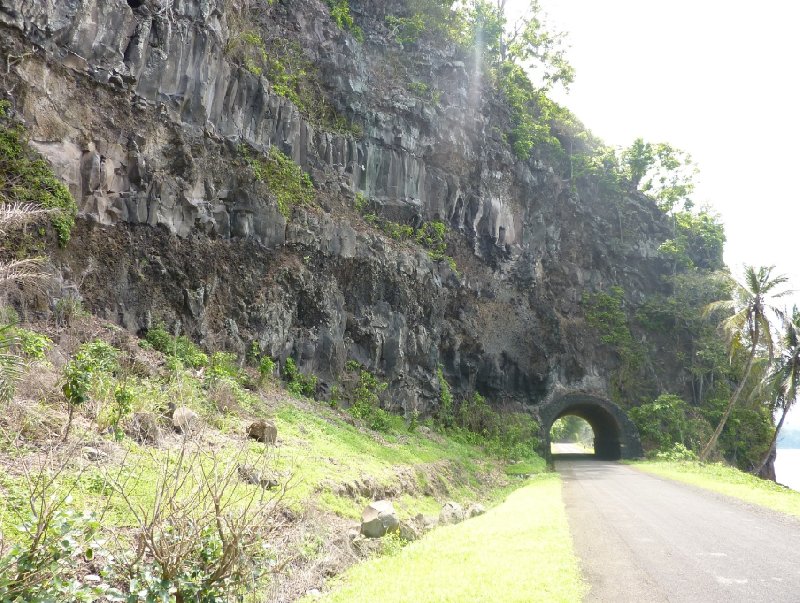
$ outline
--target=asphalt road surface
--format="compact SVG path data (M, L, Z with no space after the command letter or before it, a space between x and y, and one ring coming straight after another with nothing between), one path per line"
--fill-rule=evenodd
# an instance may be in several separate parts
M800 521L696 488L649 475L622 464L590 460L559 460L555 467L562 477L564 498L575 547L591 589L586 599L590 602L626 603L677 602L708 603L800 602Z

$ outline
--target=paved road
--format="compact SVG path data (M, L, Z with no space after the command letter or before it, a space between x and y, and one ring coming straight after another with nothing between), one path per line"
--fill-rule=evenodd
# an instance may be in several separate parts
M591 588L587 602L627 603L676 602L713 603L800 602L800 521L684 485L648 475L622 464L590 460L556 460L556 468L563 478L565 503L576 550Z

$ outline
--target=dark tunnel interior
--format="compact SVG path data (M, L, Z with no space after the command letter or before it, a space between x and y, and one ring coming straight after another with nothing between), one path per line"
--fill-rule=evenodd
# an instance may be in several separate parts
M574 415L583 419L591 426L594 434L594 457L603 460L617 460L622 457L621 428L616 418L607 410L601 406L590 402L581 402L570 405L562 410L555 419L570 415Z

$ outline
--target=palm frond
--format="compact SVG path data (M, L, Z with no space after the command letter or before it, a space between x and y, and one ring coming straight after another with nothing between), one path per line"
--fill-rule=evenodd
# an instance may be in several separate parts
M15 333L11 324L0 327L0 402L7 403L13 399L17 384L21 381L24 372L25 364L22 357L14 353L14 349L18 344L18 338Z
M20 228L26 224L33 223L54 212L54 210L40 207L33 204L13 202L0 204L0 234L6 234L7 229L13 229Z
M27 258L20 260L14 260L6 262L0 262L0 288L7 283L15 282L20 284L39 283L43 282L50 276L44 269L44 258Z

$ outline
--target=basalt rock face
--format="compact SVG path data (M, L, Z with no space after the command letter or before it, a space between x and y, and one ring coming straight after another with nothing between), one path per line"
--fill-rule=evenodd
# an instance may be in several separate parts
M366 34L363 44L335 26L323 1L294 0L263 9L253 24L268 37L294 40L318 71L318 85L333 108L364 131L360 137L326 130L273 90L267 79L236 65L230 52L243 28L233 23L231 2L215 0L0 0L1 82L36 146L70 187L81 213L69 247L54 253L57 268L92 310L136 331L163 320L208 343L242 351L254 341L278 360L293 356L302 369L319 375L323 388L332 385L348 359L356 359L391 382L397 407L428 412L437 399L437 366L458 390L477 389L495 401L537 403L559 388L605 391L607 374L618 360L604 351L583 316L582 294L620 284L634 303L660 288L663 268L656 249L670 235L669 224L651 202L635 193L608 198L591 181L568 182L541 160L517 161L503 137L509 115L465 56L450 48L402 49L383 26L384 2L350 3ZM243 144L256 153L275 145L309 172L318 191L318 205L296 208L288 219L281 214L267 185L257 183L241 158ZM449 225L448 252L455 257L458 273L414 244L389 240L352 209L355 193L362 192L381 216L411 225L438 218ZM413 92L412 80L438 91L436 102Z

